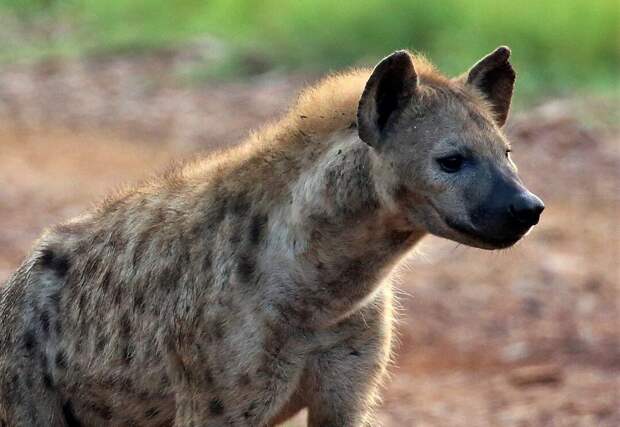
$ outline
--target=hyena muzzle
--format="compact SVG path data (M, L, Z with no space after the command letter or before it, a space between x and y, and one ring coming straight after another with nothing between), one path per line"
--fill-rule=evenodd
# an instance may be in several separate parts
M510 157L510 144L500 130L508 115L515 77L507 48L499 47L458 78L446 78L422 58L399 50L373 68L333 76L304 91L296 105L278 122L255 133L241 146L179 167L164 175L114 196L86 214L47 231L3 289L0 298L0 426L273 426L307 407L310 427L356 427L372 425L372 413L390 356L393 314L389 272L422 237L429 233L480 248L497 249L513 245L537 223L544 205L525 188Z

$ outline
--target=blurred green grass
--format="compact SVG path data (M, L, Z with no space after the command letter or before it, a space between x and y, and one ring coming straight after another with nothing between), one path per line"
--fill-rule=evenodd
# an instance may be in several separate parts
M603 92L616 91L620 59L620 8L618 0L517 1L495 0L450 0L436 1L390 0L342 0L209 0L0 0L0 18L22 28L22 36L0 43L0 62L36 60L49 55L67 55L147 50L182 44L211 34L225 41L227 54L214 72L220 76L238 76L253 72L244 57L262 57L275 67L324 71L354 64L369 64L393 50L406 47L426 54L444 70L453 74L462 72L477 59L500 44L510 45L514 51L513 61L520 72L519 89L528 96L539 94L560 94L580 90Z

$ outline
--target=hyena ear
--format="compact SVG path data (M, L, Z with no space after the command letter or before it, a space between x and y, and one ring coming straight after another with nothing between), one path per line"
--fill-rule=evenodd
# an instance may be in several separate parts
M417 75L415 71L411 56L407 51L401 50L393 53L381 61L374 69L366 85L358 106L357 117L359 138L373 147L380 142L381 135L393 114L402 108L414 94L417 84Z
M497 124L501 127L506 121L509 112L516 74L509 60L511 52L509 48L505 46L500 46L494 51L483 58L470 69L467 76L467 83L474 86L483 93L491 105Z

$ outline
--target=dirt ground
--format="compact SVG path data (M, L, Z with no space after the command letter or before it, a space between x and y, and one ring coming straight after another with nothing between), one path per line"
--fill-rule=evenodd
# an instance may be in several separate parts
M393 277L400 294L399 346L378 418L385 427L432 426L620 426L620 234L618 217L620 205L620 136L618 107L608 100L582 99L549 100L529 111L513 113L507 131L513 141L515 159L528 186L545 200L547 206L540 225L516 247L502 252L480 251L429 237ZM77 214L115 188L163 168L169 161L238 142L250 129L280 114L302 84L314 77L270 74L241 83L208 82L190 86L183 82L184 70L198 62L195 52L170 52L148 57L123 57L14 67L0 71L0 280L7 279L44 227Z

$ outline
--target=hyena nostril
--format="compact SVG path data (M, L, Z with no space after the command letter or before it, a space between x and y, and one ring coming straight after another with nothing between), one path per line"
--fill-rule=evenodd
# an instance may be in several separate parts
M520 223L527 226L532 226L537 224L541 214L545 207L543 202L536 196L529 192L519 194L512 202L509 207L509 210L513 217Z

